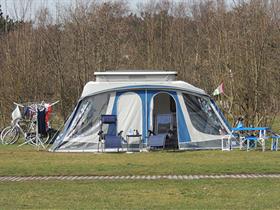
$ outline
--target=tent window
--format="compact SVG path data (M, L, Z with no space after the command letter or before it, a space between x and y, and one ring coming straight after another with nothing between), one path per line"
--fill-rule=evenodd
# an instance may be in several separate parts
M199 131L203 133L215 135L220 135L220 130L224 129L218 117L214 111L213 106L209 98L205 97L201 97L193 95L187 94L183 94L185 104L189 113L190 117L190 119L194 127Z
M101 114L105 114L107 109L110 97L110 93L104 93L106 94L101 94L93 96L86 98L81 102L74 118L73 119L67 135L68 138L72 138L78 136L87 136L92 134L97 129L99 129L100 119Z

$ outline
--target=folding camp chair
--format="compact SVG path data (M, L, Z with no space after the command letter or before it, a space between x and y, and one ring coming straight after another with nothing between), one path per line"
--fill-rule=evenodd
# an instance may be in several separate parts
M278 136L271 136L272 141L271 144L271 151L278 151L278 148L280 136L276 135Z
M148 145L150 149L160 148L164 149L165 147L165 143L168 136L173 134L173 114L158 114L156 118L155 128L155 132L149 130L149 134Z
M271 130L270 129L271 137L270 135L271 141L271 151L278 151L278 150L280 135L276 133Z
M99 136L98 152L101 144L102 148L107 149L117 149L118 152L121 147L122 149L122 143L124 140L121 135L122 133L122 131L118 133L117 132L117 116L115 115L101 115L101 121L100 130L98 134ZM108 130L106 134L104 134L103 127L103 126L107 124L108 126Z

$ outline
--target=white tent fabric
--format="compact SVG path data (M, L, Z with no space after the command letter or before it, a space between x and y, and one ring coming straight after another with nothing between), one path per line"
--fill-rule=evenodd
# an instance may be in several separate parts
M192 85L182 81L159 81L155 82L155 81L134 82L129 82L131 81L125 82L93 82L91 81L86 84L83 90L81 98L83 98L87 96L109 91L121 90L132 89L136 89L140 87L151 86L158 87L159 89L186 90L190 92L192 92L200 94L207 95L204 90L197 88Z
M123 136L125 136L129 134L135 130L138 130L140 134L141 132L142 134L142 105L140 97L135 93L131 92L128 92L121 95L118 100L117 111L118 115L117 116L117 128L118 132L123 131Z
M65 137L65 143L62 148L66 148L70 145L74 143L75 144L84 143L90 143L97 144L99 140L98 132L100 129L100 124L99 117L105 108L106 113L111 113L113 108L113 104L115 99L115 92L112 92L108 94L100 94L95 97L90 98L82 104L80 106L82 107L78 111L76 117L73 121ZM94 101L95 102L90 104L93 106L88 105L89 103ZM97 112L96 115L92 113ZM79 132L82 130L84 132ZM95 117L90 117L93 116L95 115Z
M139 72L136 76L135 73L124 73L126 81L121 81L122 74L107 75L103 73L99 77L99 81L95 82L88 82L85 86L76 109L67 122L63 132L55 142L50 151L97 151L97 147L99 140L98 132L100 131L100 117L104 114L117 116L117 132L123 131L123 138L132 131L137 129L143 138L142 143L147 146L148 134L149 129L153 130L153 124L156 122L153 114L157 115L162 114L175 114L176 120L174 128L176 134L178 149L203 148L219 148L221 140L221 130L229 132L229 126L228 124L208 95L201 89L182 81L174 81L173 74L164 73L156 79L156 74L152 76L154 81L147 80L141 81L138 79L146 74ZM167 95L158 98L154 103L154 98L162 92ZM106 133L111 131L108 125L101 129ZM174 110L174 102L176 106L176 110ZM127 78L133 78L128 80Z
M185 118L188 123L188 130L190 134L190 136L192 140L192 142L204 142L206 138L209 141L218 139L221 137L218 135L211 135L204 133L203 133L199 131L194 127L189 115L188 111L187 110L186 106L181 106L183 111L184 115ZM181 92L178 96L180 104L184 104L184 100ZM227 127L223 122L224 127L227 128ZM222 123L222 120L221 121ZM229 133L229 130L228 131Z
M95 73L96 77L96 82L122 82L126 81L127 82L131 82L131 80L140 82L145 81L174 81L176 77L177 73L178 72L169 72L171 71L166 72L162 72L144 71L142 70L138 72L97 72Z
M116 94L114 93L116 92L111 92L110 95L110 97L108 105L106 112L107 115L111 114L112 112L115 99Z

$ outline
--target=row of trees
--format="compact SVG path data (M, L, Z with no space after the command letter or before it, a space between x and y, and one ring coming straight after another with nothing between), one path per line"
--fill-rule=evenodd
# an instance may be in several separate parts
M87 1L62 10L57 10L55 15L51 14L47 8L43 8L38 11L35 20L15 22L0 14L0 97L0 109L1 115L0 124L9 121L13 101L23 101L60 100L59 114L65 119L76 103L86 82L94 79L93 72L98 71L129 69L145 69L176 70L179 74L179 78L204 89L210 93L223 81L225 85L225 94L217 99L232 121L234 116L244 115L250 124L270 123L279 112L280 86L280 1L257 0L233 1L231 6L227 6L228 1L218 0L196 1L196 3L177 3L170 1L151 1L138 5L137 10L131 10L125 1L117 1L102 3L95 1Z

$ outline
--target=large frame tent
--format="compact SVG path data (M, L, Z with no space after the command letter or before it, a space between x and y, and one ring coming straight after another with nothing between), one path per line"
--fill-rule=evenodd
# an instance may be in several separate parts
M185 82L176 80L177 73L169 71L162 72L148 71L140 71L136 72L95 72L96 80L87 83L84 88L81 96L73 112L67 121L62 131L55 141L50 151L63 152L93 152L97 151L99 142L100 118L104 114L117 116L117 131L123 131L123 138L130 130L138 130L142 137L142 144L144 148L148 146L149 130L155 130L157 115L172 114L174 117L174 129L176 129L176 141L178 150L195 149L211 149L220 148L221 144L221 139L224 133L230 133L230 126L221 112L210 97L205 91ZM106 127L107 131L110 129L110 125Z

